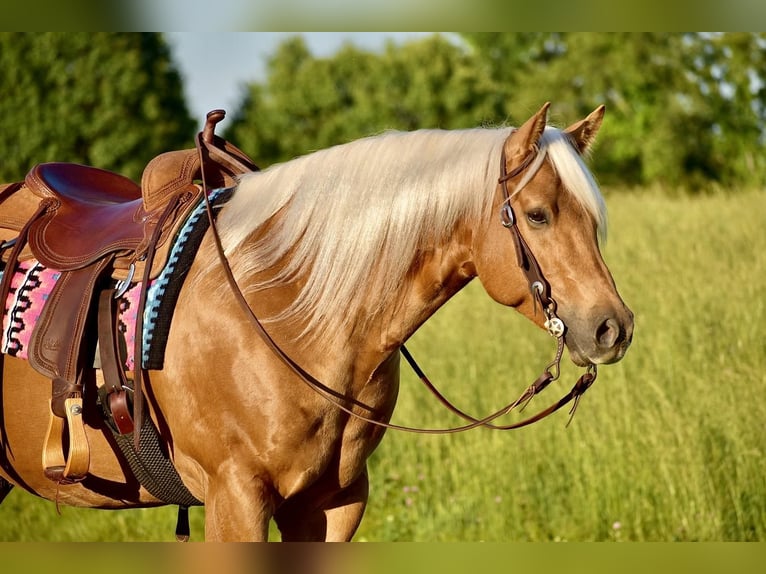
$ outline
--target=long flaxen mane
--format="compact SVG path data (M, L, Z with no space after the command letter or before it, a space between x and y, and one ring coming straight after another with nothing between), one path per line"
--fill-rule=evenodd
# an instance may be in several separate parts
M493 196L496 190L502 146L510 131L506 129L422 130L411 132L390 132L322 150L244 177L231 200L218 217L225 249L238 277L251 277L263 270L281 268L269 280L251 285L250 290L261 291L281 283L300 281L302 286L296 299L276 316L262 318L265 323L305 319L304 337L337 336L341 330L359 327L358 321L374 321L382 307L374 303L388 301L400 289L418 253L446 243L459 221L489 222ZM547 127L536 158L515 189L518 193L548 157L566 188L594 218L602 235L606 224L604 203L597 185L578 153L559 129ZM259 237L257 231L274 217L274 225Z

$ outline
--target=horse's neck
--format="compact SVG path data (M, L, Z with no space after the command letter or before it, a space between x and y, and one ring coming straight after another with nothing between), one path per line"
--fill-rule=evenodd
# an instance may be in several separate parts
M333 337L314 340L302 338L300 334L305 325L279 321L275 323L267 322L267 330L272 332L284 351L316 375L329 377L328 384L337 377L343 378L342 373L352 371L357 382L366 378L388 360L411 335L452 296L477 275L471 256L471 232L457 229L448 242L413 256L414 263L397 294L391 300L383 302L384 309L371 324L365 317L350 318L347 330ZM265 291L250 291L249 286L271 276L278 270L269 270L262 276L241 280L241 287L248 295L248 301L257 317L271 317L278 313L296 297L302 285L300 281L272 287ZM378 292L369 292L370 300L380 304ZM364 314L366 306L362 304L359 313ZM212 251L203 256L213 257Z
M471 250L467 243L454 243L433 249L418 258L418 263L406 279L398 297L386 303L387 310L381 313L376 320L362 331L353 329L339 340L334 342L322 341L319 348L310 351L309 355L322 357L321 363L327 367L334 362L336 367L330 367L329 376L334 368L345 372L350 376L344 380L349 386L342 391L351 393L380 408L387 404L392 408L398 390L397 378L391 375L391 369L398 371L398 350L407 339L451 297L477 275L471 256ZM380 386L379 381L385 381L385 389ZM366 324L363 320L351 324ZM378 384L368 384L377 378ZM345 379L339 374L339 380Z
M457 232L450 243L421 254L415 267L412 271L401 291L399 299L391 302L391 312L382 314L375 330L381 335L377 340L370 338L371 345L377 345L384 354L397 349L430 317L449 299L476 276L476 270L471 257L470 234Z

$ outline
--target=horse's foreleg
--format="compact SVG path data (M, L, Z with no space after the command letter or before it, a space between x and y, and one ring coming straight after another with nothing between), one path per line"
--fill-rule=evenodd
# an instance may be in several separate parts
M367 470L365 469L358 479L346 489L340 492L338 497L326 509L327 524L326 541L336 542L343 541L350 541L360 524L365 510L369 492Z
M243 476L233 472L229 473L221 472L209 484L205 497L205 541L267 541L269 524L273 511L273 503L270 489L260 480L251 476Z
M331 494L312 499L308 496L315 493L307 492L293 500L287 500L277 512L275 518L281 533L283 541L322 541L335 542L350 541L360 524L366 505L368 494L368 479L366 469L355 481L345 488Z

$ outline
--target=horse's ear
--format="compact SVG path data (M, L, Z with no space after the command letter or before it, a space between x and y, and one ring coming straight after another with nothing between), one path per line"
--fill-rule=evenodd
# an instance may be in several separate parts
M569 136L570 140L581 155L587 152L590 147L595 140L596 135L601 126L605 111L605 106L601 105L584 119L566 128L564 132Z
M550 106L550 102L546 102L537 113L532 116L521 126L512 132L506 140L504 145L506 160L506 169L509 173L514 166L524 159L538 148L538 143L546 126L548 110Z

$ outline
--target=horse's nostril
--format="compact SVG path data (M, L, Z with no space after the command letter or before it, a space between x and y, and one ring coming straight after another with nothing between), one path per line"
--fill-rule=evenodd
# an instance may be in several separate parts
M608 318L600 324L596 331L596 342L601 349L611 349L619 342L621 335L621 330L618 322L613 318Z

